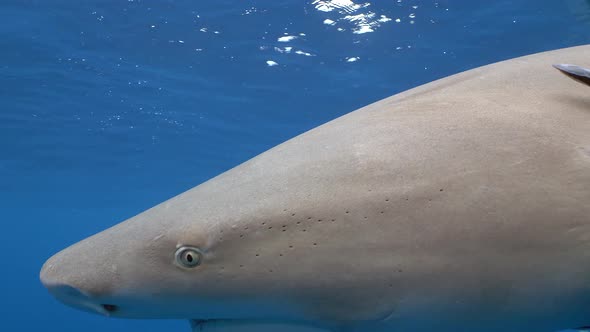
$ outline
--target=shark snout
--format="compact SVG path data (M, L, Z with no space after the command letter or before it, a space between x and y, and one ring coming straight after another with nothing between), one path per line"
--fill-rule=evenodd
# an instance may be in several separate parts
M44 285L51 295L61 302L69 306L79 309L109 316L117 310L117 306L109 303L105 303L108 293L108 281L99 277L99 273L94 275L85 273L86 266L82 266L75 264L71 264L71 259L64 257L69 255L66 249L47 260L41 269L39 277L42 284Z

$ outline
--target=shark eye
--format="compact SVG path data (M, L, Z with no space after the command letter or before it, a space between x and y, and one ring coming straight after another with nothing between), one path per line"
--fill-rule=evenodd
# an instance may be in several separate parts
M202 255L198 248L185 246L182 246L176 250L175 257L176 262L182 267L191 268L198 266L200 264Z

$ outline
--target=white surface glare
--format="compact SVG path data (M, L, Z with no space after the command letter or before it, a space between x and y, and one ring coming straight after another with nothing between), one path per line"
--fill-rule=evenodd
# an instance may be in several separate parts
M277 41L280 42L288 42L293 40L299 37L295 36L287 35L288 36L283 36L278 38Z
M311 3L318 11L330 14L330 18L325 18L323 23L327 25L335 25L340 22L352 25L351 31L355 34L361 34L373 32L383 24L392 20L392 19L383 14L378 14L371 10L370 9L371 3L367 2L356 3L350 0L315 0ZM346 29L338 28L337 31L346 31Z

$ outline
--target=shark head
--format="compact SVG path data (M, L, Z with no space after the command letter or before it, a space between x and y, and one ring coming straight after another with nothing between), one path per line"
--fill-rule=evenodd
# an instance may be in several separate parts
M266 162L277 157L272 153L262 155L186 192L125 221L68 247L47 260L40 272L40 279L52 295L63 303L76 308L113 317L130 318L161 318L211 320L280 320L299 321L306 320L310 312L321 313L321 300L328 284L337 279L329 276L330 265L341 263L345 266L350 258L345 255L334 258L336 242L324 240L338 227L325 216L323 221L317 218L320 205L295 187L312 183L297 178L298 171L288 172L285 168L291 167L308 169L306 165L298 165L279 153L285 164ZM278 178L279 173L288 174Z
M68 247L47 260L40 271L40 279L52 295L65 304L80 309L113 317L134 318L230 319L297 318L296 310L277 296L276 291L289 292L288 279L271 257L286 257L288 247L273 247L273 241L269 241L261 248L266 238L273 236L273 227L283 234L280 227L269 221L269 210L255 217L261 206L255 207L249 213L231 203L232 194L224 195L229 201L198 187L115 226ZM218 190L223 181L213 186Z

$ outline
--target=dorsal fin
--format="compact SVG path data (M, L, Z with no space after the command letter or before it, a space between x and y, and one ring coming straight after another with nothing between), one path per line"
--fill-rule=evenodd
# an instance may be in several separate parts
M566 75L571 78L582 83L590 86L590 69L584 68L576 65L566 64L555 64L552 66L559 70Z

